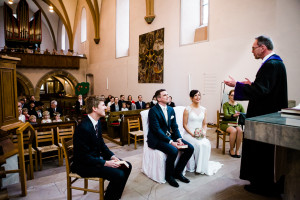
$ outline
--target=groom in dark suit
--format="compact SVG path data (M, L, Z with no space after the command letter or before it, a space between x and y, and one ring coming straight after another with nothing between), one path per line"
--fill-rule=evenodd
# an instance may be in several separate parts
M86 100L86 111L88 114L88 116L82 120L81 124L79 124L75 131L73 139L74 149L74 162L71 168L72 172L78 173L82 177L100 177L109 180L110 182L107 188L104 199L107 200L112 200L121 199L122 194L128 178L130 174L132 167L128 161L129 167L123 166L121 167L118 163L119 159L109 149L104 142L102 135L102 131L101 126L100 117L105 116L105 111L106 107L104 103L105 99L97 96L89 96Z
M161 89L155 92L155 97L157 98L158 104L151 108L148 115L149 123L149 130L147 143L150 148L159 150L167 155L166 164L166 168L165 179L171 186L175 187L179 187L179 185L175 179L178 179L183 182L188 183L191 181L183 176L182 172L188 161L192 155L194 150L193 146L184 140L182 138L179 131L174 110L172 107L166 106L169 101L168 94L165 89ZM183 151L176 166L175 165L175 161L178 155L178 151ZM183 145L187 145L189 147L182 149L179 148Z

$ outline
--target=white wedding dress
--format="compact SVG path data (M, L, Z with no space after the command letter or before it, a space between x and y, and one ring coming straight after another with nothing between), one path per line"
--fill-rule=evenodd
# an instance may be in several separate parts
M184 131L183 138L185 140L194 146L194 151L193 155L194 157L195 163L194 163L190 160L187 166L187 170L191 172L196 172L201 174L212 175L216 173L222 166L223 164L213 161L209 161L210 156L211 152L211 146L210 141L206 138L207 137L198 139L191 136L188 132ZM202 129L202 124L205 114L205 110L207 109L201 106L200 107L200 111L201 112L197 113L189 106L187 106L186 109L189 113L187 126L191 132L194 132L196 128Z

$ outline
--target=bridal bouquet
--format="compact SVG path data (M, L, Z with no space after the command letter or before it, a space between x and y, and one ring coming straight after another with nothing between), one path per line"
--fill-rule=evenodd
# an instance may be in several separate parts
M205 131L203 129L197 128L196 128L194 132L194 137L198 139L204 138L206 135Z

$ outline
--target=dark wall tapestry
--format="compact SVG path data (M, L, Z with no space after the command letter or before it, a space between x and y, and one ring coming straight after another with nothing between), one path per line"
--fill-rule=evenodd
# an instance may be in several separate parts
M139 36L139 55L138 78L138 83L163 83L164 61L164 28L163 28Z

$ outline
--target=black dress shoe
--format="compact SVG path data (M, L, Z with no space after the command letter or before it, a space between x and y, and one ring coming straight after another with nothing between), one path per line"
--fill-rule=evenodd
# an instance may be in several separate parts
M172 186L175 187L179 187L179 185L173 177L171 177L165 180Z
M230 152L230 149L229 151L229 155L234 158L237 158L236 155L232 155Z
M189 179L185 177L181 174L173 177L175 177L175 178L185 183L189 183L191 181Z
M241 155L235 155L236 158L241 158Z

